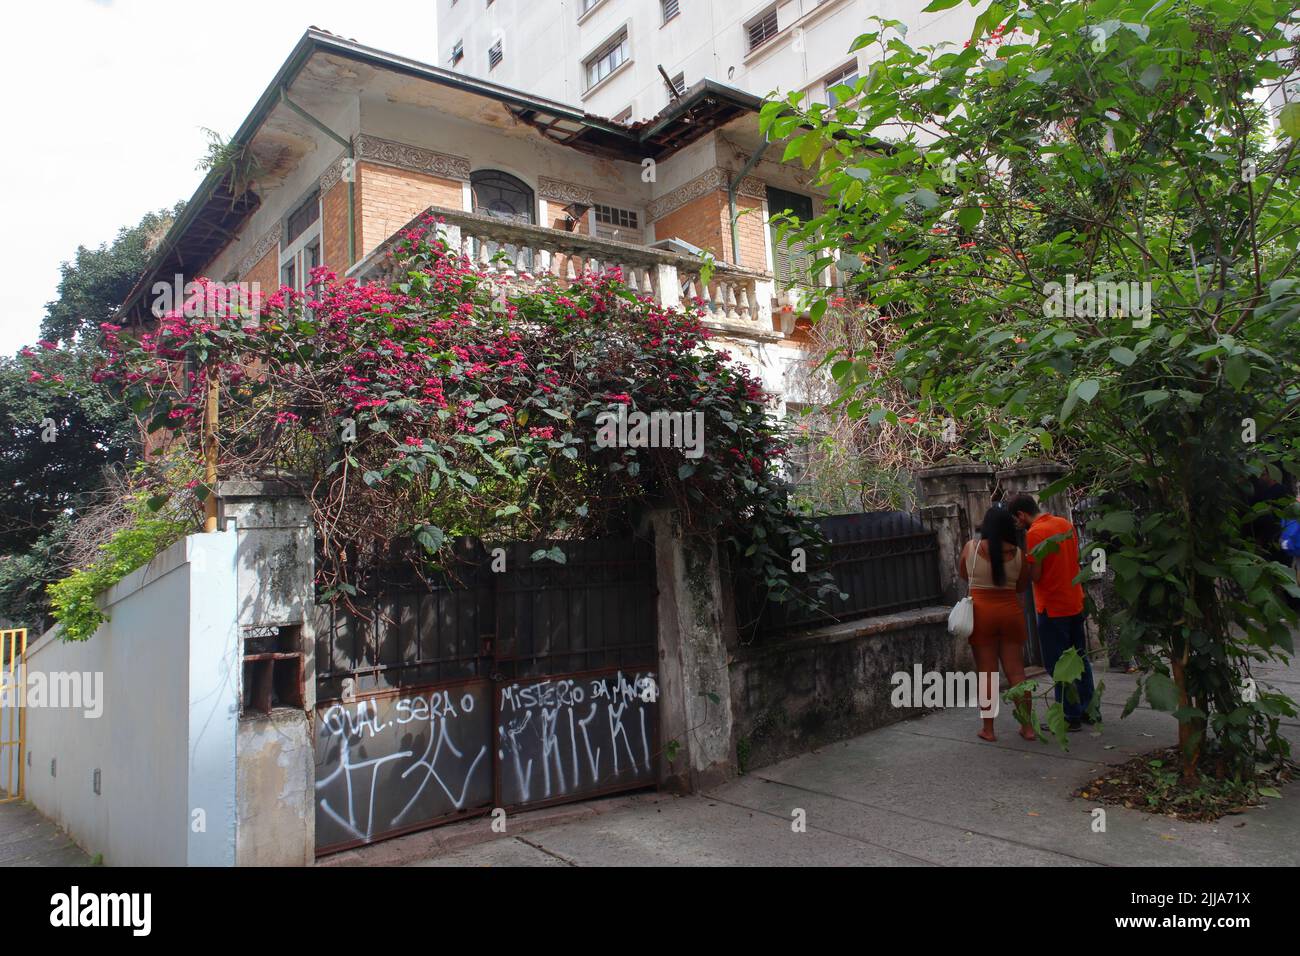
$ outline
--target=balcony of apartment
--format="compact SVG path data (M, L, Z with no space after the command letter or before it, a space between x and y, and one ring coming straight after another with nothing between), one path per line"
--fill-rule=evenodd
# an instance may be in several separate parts
M484 270L497 272L505 278L554 277L573 281L585 273L619 269L628 288L669 308L696 301L704 314L704 324L718 333L758 340L777 341L793 329L794 316L807 293L778 287L773 275L717 261L709 271L704 257L678 250L694 248L673 239L651 246L635 244L443 207L431 206L352 267L346 277L367 280L383 278L391 267L390 253L400 236L432 215L437 218L440 239ZM824 275L821 280L827 285L838 280L835 275Z

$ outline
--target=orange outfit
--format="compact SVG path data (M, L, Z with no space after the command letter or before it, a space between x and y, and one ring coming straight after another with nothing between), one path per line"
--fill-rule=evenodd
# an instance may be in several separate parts
M1016 556L1004 564L1005 584L997 585L993 582L991 564L985 556L979 553L977 541L975 556L969 571L970 594L974 608L974 629L969 639L971 647L997 647L1003 644L1021 644L1028 639L1022 604L1015 589L1024 555L1018 550Z
M1043 513L1035 519L1026 533L1026 549L1030 554L1044 540L1063 533L1072 536L1059 542L1057 551L1043 558L1041 576L1033 588L1037 612L1054 618L1078 615L1084 611L1084 591L1082 585L1072 583L1080 571L1078 537L1069 521L1059 516Z

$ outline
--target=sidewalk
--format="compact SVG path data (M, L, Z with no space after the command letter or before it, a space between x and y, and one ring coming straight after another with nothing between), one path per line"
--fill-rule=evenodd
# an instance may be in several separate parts
M1103 703L1104 731L1071 734L1071 750L1020 740L1008 711L999 716L997 744L978 740L978 717L971 711L943 711L888 727L745 775L708 793L680 798L647 793L512 817L508 835L492 835L489 820L475 820L354 851L322 861L324 865L534 866L671 865L1152 865L1300 865L1300 781L1283 788L1283 798L1213 823L1188 823L1118 807L1107 807L1106 833L1092 832L1092 803L1069 795L1107 765L1177 742L1173 717L1141 707L1123 721L1118 718L1134 685L1133 675L1106 673ZM1256 669L1256 679L1300 699L1300 667ZM1291 721L1283 728L1300 753L1300 724ZM795 810L806 811L806 833L792 832Z
M0 804L0 867L58 867L90 865L91 860L62 829L44 817L28 803L14 803Z

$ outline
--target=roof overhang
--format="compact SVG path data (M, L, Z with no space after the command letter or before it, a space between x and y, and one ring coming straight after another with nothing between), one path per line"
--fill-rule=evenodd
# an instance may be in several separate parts
M646 158L661 160L717 128L759 110L763 99L708 78L695 84L654 118L631 126L587 113L572 106L386 52L312 28L305 33L227 145L234 153L262 151L272 167L287 168L302 156L306 141L289 126L302 120L289 115L282 104L287 91L309 105L333 93L340 76L367 92L394 100L444 109L472 122L511 126L513 136L524 130L575 150L640 165ZM169 281L177 273L192 277L223 249L262 201L253 190L239 183L237 172L227 167L210 171L167 234L152 261L119 310L119 322L137 321L147 317L146 293L160 276ZM504 113L491 113L490 106L504 107Z

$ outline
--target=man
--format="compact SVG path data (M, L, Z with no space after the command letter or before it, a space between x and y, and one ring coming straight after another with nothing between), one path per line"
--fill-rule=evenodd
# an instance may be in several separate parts
M1018 526L1026 531L1026 553L1030 562L1040 641L1047 673L1052 674L1061 655L1072 646L1084 660L1084 673L1074 684L1079 699L1073 703L1067 694L1064 701L1064 712L1071 732L1079 730L1084 722L1093 722L1087 713L1094 693L1093 673L1087 654L1084 620L1084 593L1082 585L1073 582L1080 572L1078 535L1071 523L1062 517L1041 510L1032 495L1022 494L1014 498L1008 506ZM1032 556L1035 548L1044 541L1058 537L1057 550L1036 560ZM1062 702L1062 687L1055 685L1056 701Z

